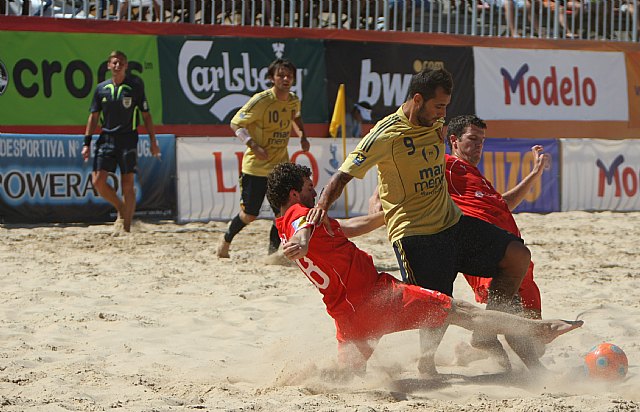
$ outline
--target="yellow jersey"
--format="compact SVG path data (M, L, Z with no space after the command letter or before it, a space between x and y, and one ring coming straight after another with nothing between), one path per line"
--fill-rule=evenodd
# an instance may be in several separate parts
M384 210L389 240L393 242L404 237L438 233L452 226L460 219L461 213L448 193L445 175L445 146L441 122L437 122L431 127L413 125L405 115L401 106L396 112L379 121L350 154L340 168L341 171L357 178L363 178L368 170L374 166L378 165L378 179L381 202Z
M252 139L268 152L268 160L259 160L249 147L245 152L242 163L242 172L248 174L256 176L267 176L277 164L289 161L287 147L294 120L300 116L301 104L297 96L291 92L287 101L278 100L272 88L254 95L236 114L230 122L238 126L247 128Z

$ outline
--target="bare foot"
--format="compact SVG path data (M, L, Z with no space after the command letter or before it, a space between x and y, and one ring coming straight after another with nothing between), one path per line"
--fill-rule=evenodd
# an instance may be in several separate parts
M548 321L541 321L540 330L537 335L540 341L544 343L549 343L558 337L575 329L582 327L584 322L580 320L573 321L563 320L552 320Z
M131 219L127 219L125 218L123 222L123 228L124 232L125 232L129 233L131 229L132 220Z
M472 362L479 360L488 358L489 354L485 351L478 349L474 348L469 344L465 342L459 342L454 349L455 359L453 364L460 366L468 366Z
M219 242L216 253L218 258L230 258L229 250L230 248L230 243L225 241L223 236Z
M125 230L124 223L124 219L119 217L115 220L114 225L114 232L118 233L119 232L124 232Z
M495 335L491 336L483 336L480 334L474 332L472 336L471 346L477 349L480 349L488 353L498 364L506 372L511 371L512 367L507 353L500 342Z

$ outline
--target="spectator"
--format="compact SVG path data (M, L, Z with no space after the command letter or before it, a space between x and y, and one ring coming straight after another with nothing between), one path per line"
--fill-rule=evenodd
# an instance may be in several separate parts
M371 122L372 118L371 116L372 108L370 104L366 102L362 101L353 105L351 112L346 114L346 137L355 137L359 138L362 137L362 122Z

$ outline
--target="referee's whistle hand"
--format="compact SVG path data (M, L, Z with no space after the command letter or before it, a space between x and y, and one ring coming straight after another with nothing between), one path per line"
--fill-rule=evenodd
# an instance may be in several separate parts
M90 156L90 147L88 146L83 146L81 153L84 162L87 162Z

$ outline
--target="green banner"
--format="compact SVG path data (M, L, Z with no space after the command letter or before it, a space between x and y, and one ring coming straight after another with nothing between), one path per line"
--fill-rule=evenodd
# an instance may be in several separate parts
M162 36L157 39L163 91L164 124L227 124L240 107L255 93L271 87L266 77L268 64L280 56L293 62L297 68L296 83L291 90L302 100L302 114L304 122L313 123L327 122L327 100L325 82L324 49L322 40L293 39L220 38L205 37Z
M110 75L106 68L106 60L112 50L121 50L128 56L130 72L144 79L146 93L155 123L161 123L162 109L156 37L139 35L80 34L64 33L0 31L0 76L0 125L86 125L90 104L96 85Z

